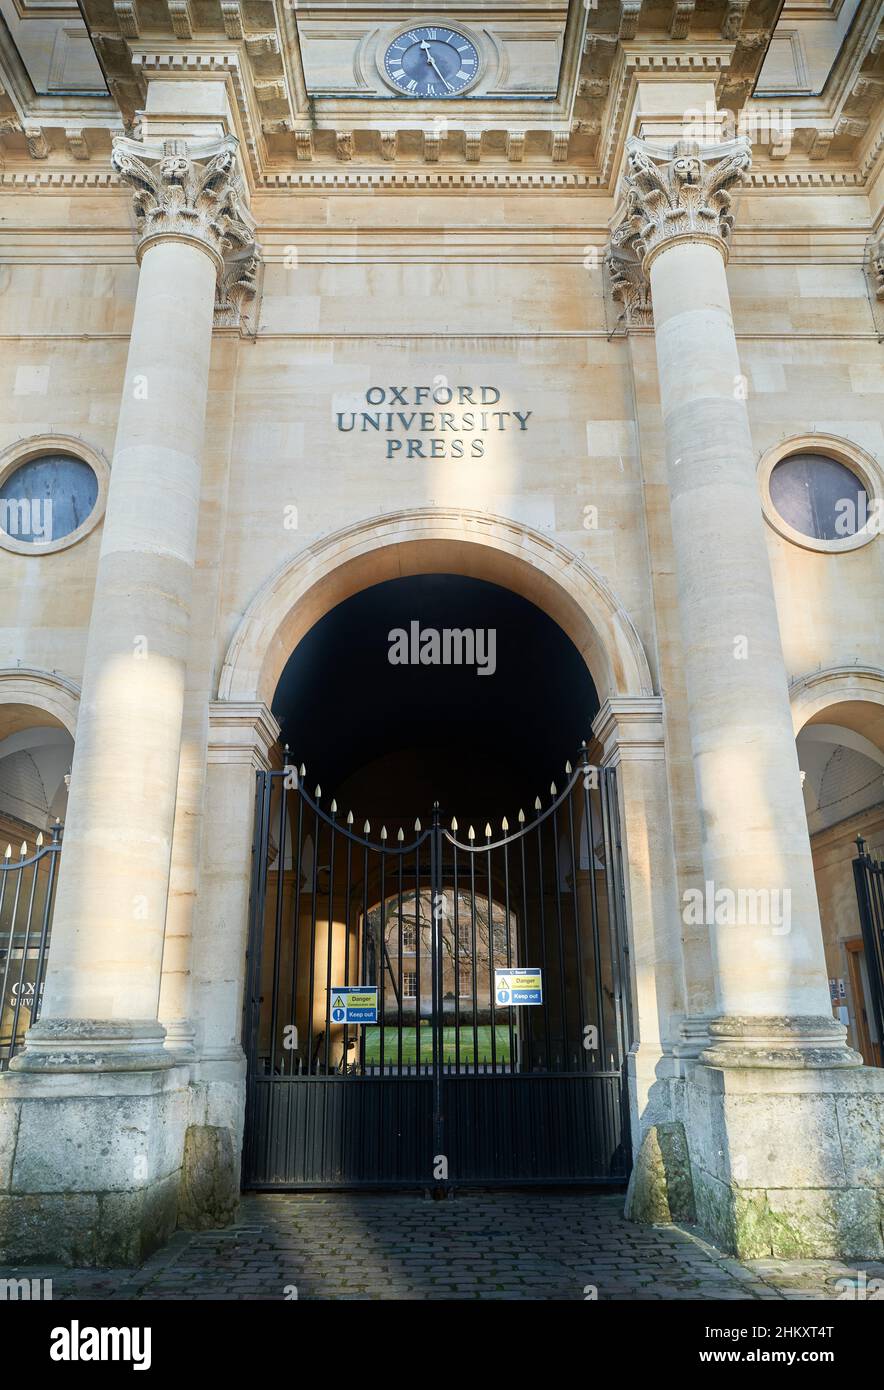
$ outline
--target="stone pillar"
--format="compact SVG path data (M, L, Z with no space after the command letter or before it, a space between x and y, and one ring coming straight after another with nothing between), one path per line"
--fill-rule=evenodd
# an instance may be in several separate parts
M226 1127L233 1132L237 1163L242 1134L245 1070L245 1057L242 1044L242 1023L257 770L270 768L279 736L279 724L263 702L216 702L210 704L206 804L202 841L200 891L194 927L193 960L193 1012L199 1061L194 1073L207 1125Z
M875 1255L882 1245L876 1197L882 1182L880 1162L871 1163L860 1109L881 1106L881 1086L858 1081L860 1058L845 1045L846 1030L831 1015L813 869L744 389L732 320L725 268L732 223L729 190L740 183L751 159L746 139L709 147L683 141L666 150L632 138L627 145L625 213L614 234L614 251L634 258L651 283L691 748L702 829L704 900L684 903L685 922L704 917L712 939L717 1015L710 1023L711 1042L686 1087L687 1129L700 1217L717 1238L742 1253Z
M831 1017L817 901L770 567L725 270L731 223L729 188L739 182L751 159L744 140L701 153L698 145L686 141L665 155L634 139L628 152L627 214L616 235L620 245L635 250L651 285L684 655L690 736L703 831L703 862L708 893L723 893L711 921L719 1019L713 1026L714 1047L734 1055L775 1050L796 1063L808 1051L831 1064L852 1065L855 1060L844 1046L845 1029Z
M41 1017L28 1033L25 1047L0 1081L0 1180L0 1262L47 1260L102 1264L134 1263L169 1236L179 1217L198 1223L198 1193L213 1186L198 1179L223 1135L206 1133L194 1106L188 1072L164 1046L158 1006L177 789L216 282L229 253L247 262L255 255L250 222L235 193L236 140L196 144L115 142L112 164L121 179L134 187L140 273L90 624L65 837ZM184 1206L179 1205L184 1155L189 1155ZM216 1209L217 1220L232 1209L236 1189Z
M135 188L140 274L88 640L66 830L42 1013L15 1065L21 1070L168 1066L157 1011L176 796L215 289L225 252L252 244L233 186L236 142L229 138L200 149L172 140L153 150L127 140L116 140L112 161L119 176Z
M602 747L602 765L616 767L624 851L625 888L627 895L632 998L635 1040L628 1061L632 1142L636 1148L648 1126L669 1116L672 1106L669 1082L681 1074L679 1059L680 1026L685 1015L685 995L663 733L663 703L659 696L613 696L605 701L593 722L593 731Z

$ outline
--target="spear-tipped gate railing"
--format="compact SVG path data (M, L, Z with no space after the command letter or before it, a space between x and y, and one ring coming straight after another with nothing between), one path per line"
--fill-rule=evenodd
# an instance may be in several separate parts
M868 1002L874 1017L877 1036L884 1050L884 859L870 852L863 837L859 836L856 841L858 853L853 865L870 998Z
M615 772L591 766L584 746L578 766L566 765L564 784L517 817L515 826L444 824L438 806L408 827L371 826L306 788L304 765L258 774L244 1036L250 1069L243 1178L249 1187L316 1187L474 1182L611 1182L628 1174L629 1148L624 1066L631 1039L623 881ZM541 1003L509 1006L498 981L527 970L539 970ZM375 993L376 1012L369 1022L350 1023L342 993L359 988Z
M32 850L27 840L20 842L17 855L13 843L7 845L0 864L0 1051L0 1071L7 1070L11 1057L20 1049L26 1032L39 1014L50 935L63 827L56 821L47 840L41 832L37 835Z

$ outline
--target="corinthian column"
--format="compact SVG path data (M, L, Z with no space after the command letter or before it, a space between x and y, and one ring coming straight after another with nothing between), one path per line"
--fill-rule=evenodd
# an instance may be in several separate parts
M176 794L205 418L216 282L230 252L247 259L255 250L248 218L235 191L235 139L208 144L169 141L155 148L117 139L111 162L120 179L134 187L140 273L88 639L67 822L42 1013L15 1065L22 1070L143 1068L169 1065L157 1016Z
M746 139L707 148L685 141L666 152L633 138L627 152L625 216L614 234L614 255L640 266L650 282L670 494L692 753L703 835L704 902L684 905L686 912L702 912L711 929L719 1017L711 1026L712 1047L704 1059L717 1065L852 1066L860 1061L844 1044L845 1029L831 1017L816 891L747 411L725 273L731 228L730 189L739 184L751 160Z

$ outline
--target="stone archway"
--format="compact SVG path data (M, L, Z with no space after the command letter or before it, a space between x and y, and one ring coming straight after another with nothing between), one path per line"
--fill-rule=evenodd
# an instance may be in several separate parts
M218 824L207 828L194 952L194 1010L204 1058L228 1077L219 1100L225 1109L241 1083L240 1031L251 849L255 768L269 765L278 727L269 710L280 674L299 639L333 607L360 590L387 580L429 573L454 573L507 587L541 608L564 630L586 662L602 704L594 726L605 763L619 764L621 817L624 840L636 1044L629 1061L634 1142L654 1105L648 1095L661 1075L670 1075L679 1023L685 1011L680 918L675 880L660 696L655 693L648 660L634 623L606 580L585 561L548 536L510 519L452 509L419 508L361 521L314 543L271 576L250 602L229 645L211 710L207 801Z
M872 1002L873 993L868 974L870 967L858 908L854 872L858 836L875 851L884 851L884 669L868 666L836 666L809 673L791 684L793 722L797 741L828 977L831 983L833 1011L848 1028L849 1042L868 1065L881 1066L883 1040Z
M218 696L221 701L259 700L269 706L282 668L303 634L332 607L362 588L390 579L425 573L446 572L490 580L531 600L558 623L583 655L602 700L619 696L654 696L647 656L633 623L606 581L580 558L541 533L519 523L478 512L420 508L363 521L319 541L287 563L263 586L247 609L230 644L220 677Z
M884 748L884 669L870 666L847 665L825 668L805 674L791 683L790 694L795 736L809 723L839 723L868 739Z
M5 840L47 832L53 824L64 819L79 703L79 688L71 681L54 673L34 668L17 667L0 670L0 831Z
M32 725L47 724L61 726L73 737L76 731L80 691L76 683L55 673L35 668L14 667L0 670L0 707L13 706L26 711L26 719ZM18 717L10 714L10 727L6 729L7 733L14 732L13 723L18 723Z

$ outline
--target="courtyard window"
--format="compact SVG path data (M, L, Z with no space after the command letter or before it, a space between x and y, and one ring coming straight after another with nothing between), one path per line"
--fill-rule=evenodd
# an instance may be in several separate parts
M403 974L403 997L408 998L415 998L417 993L417 975L415 971L405 971Z

